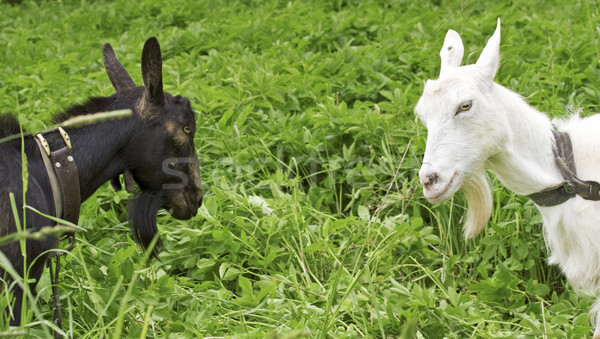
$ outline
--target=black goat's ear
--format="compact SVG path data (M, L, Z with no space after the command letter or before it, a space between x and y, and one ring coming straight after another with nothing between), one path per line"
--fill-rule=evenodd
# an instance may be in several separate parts
M109 43L105 43L103 47L103 59L105 68L109 78L111 82L117 93L127 90L130 90L136 87L134 82L131 77L125 69L117 59L113 49Z
M142 73L145 89L146 89L145 94L146 100L156 105L160 105L164 104L164 96L162 78L162 60L160 46L156 37L151 37L145 42L142 54Z

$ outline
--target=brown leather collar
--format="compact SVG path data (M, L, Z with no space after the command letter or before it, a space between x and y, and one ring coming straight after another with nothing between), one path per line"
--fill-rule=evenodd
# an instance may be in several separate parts
M79 180L77 168L73 154L69 135L60 127L39 133L34 138L38 144L50 181L55 204L56 216L77 225L79 216L81 200ZM58 133L66 146L52 152L48 143L44 137L54 133Z
M556 185L547 188L539 192L527 196L539 206L556 206L578 195L587 200L591 200L596 201L600 200L600 183L593 181L583 181L577 177L571 141L568 133L553 130L556 146L553 150L556 164L563 177L564 181Z

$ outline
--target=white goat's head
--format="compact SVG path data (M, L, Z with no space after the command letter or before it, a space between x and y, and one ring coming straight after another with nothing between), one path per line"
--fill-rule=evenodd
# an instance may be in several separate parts
M438 202L449 198L460 189L465 192L469 205L465 226L465 238L471 238L482 230L491 215L492 201L491 190L488 177L485 171L485 161L496 152L502 138L502 133L505 117L499 110L500 104L493 94L495 85L493 81L499 64L500 22L499 18L496 30L487 43L476 64L460 66L464 51L460 36L454 30L449 30L440 53L441 59L440 77L436 80L427 80L423 93L415 109L416 113L428 130L426 149L419 175L425 197L432 202Z

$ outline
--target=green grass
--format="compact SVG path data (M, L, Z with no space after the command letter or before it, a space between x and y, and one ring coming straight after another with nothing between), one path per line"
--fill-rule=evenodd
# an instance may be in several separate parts
M109 95L114 92L102 67L101 45L109 41L136 82L141 84L140 59L142 44L150 36L157 35L163 49L165 90L190 97L197 115L197 145L206 197L198 216L189 221L178 221L161 212L158 225L165 247L159 260L145 266L144 255L129 236L126 212L127 194L104 186L82 206L78 244L64 262L60 285L64 316L63 329L72 338L125 337L377 337L432 338L499 337L580 338L592 336L587 314L593 298L576 296L557 268L547 266L540 216L532 203L494 183L495 210L485 233L468 243L462 240L461 220L466 208L461 193L449 202L433 206L424 200L416 176L425 147L426 129L416 121L413 110L426 79L438 77L440 49L447 29L459 31L465 45L465 62L473 63L494 29L497 16L502 18L501 64L495 81L525 96L529 103L556 118L572 107L581 107L587 115L600 109L600 52L598 31L600 11L595 1L416 1L402 0L362 1L89 1L25 1L21 4L0 3L0 108L17 114L25 128L34 132L49 126L51 115L90 96ZM16 330L0 324L0 334L27 332L29 337L45 337L52 308L48 274L43 275L37 299L29 303L40 309L42 317L30 314L30 324Z

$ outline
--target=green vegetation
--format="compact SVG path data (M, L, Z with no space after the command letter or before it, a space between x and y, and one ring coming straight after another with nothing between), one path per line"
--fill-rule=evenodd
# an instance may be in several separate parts
M190 221L178 221L161 212L158 225L165 247L158 260L144 265L144 256L129 236L126 211L127 192L116 192L106 184L83 205L77 246L64 262L60 285L64 315L63 328L73 338L126 337L358 337L453 338L525 337L580 338L592 336L587 314L593 298L576 296L556 267L547 267L540 217L532 203L495 183L493 217L483 235L466 243L462 238L461 220L466 208L461 193L451 201L433 206L423 199L416 175L425 146L426 131L412 114L425 79L438 77L440 48L449 27L461 33L465 46L465 62L473 63L494 29L497 16L502 18L501 64L496 81L525 96L530 104L557 117L576 106L588 114L597 110L600 103L600 52L598 32L600 11L595 0L510 2L381 0L377 1L187 1L25 1L17 5L0 1L0 110L15 112L26 129L38 132L49 125L51 115L90 96L109 95L114 92L102 66L101 45L108 41L138 84L141 47L148 37L156 34L163 48L165 90L190 97L198 116L196 139L206 196L199 215ZM45 337L52 311L48 273L44 273L35 302L43 318L30 313L31 324L16 330L0 324L0 334L28 332L29 337Z

